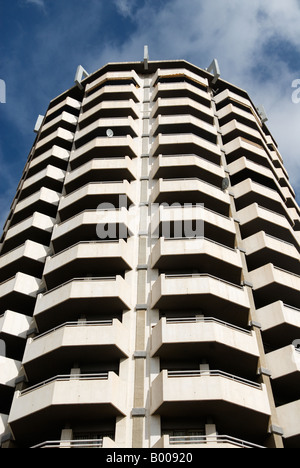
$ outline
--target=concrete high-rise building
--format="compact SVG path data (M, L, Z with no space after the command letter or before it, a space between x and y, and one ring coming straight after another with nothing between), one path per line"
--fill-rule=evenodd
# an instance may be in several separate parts
M300 447L300 316L300 211L277 145L267 128L264 110L254 105L246 92L220 78L216 61L205 71L185 61L148 61L146 48L143 62L109 64L91 75L79 66L75 86L51 101L47 112L37 120L36 135L1 238L0 269L0 429L2 448L57 447L176 448Z

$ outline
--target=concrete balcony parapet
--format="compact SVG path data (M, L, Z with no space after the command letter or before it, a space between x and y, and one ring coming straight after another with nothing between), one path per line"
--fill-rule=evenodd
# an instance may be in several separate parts
M67 321L77 320L83 310L88 310L88 314L98 314L102 312L106 314L127 309L131 308L131 296L130 289L124 279L120 275L115 277L83 278L73 279L45 293L38 296L34 312L34 316L40 332L42 332Z
M37 439L36 434L39 433L41 440L47 440L51 434L52 425L61 424L62 419L67 420L77 414L78 420L88 418L90 422L98 422L104 420L125 416L127 412L126 399L126 391L123 381L113 371L101 374L58 375L46 381L41 382L20 392L15 393L8 422L14 437L20 441L29 443ZM31 427L30 434L25 428ZM80 411L84 407L84 412Z
M79 111L81 106L81 102L75 99L68 96L66 98L55 106L52 107L47 111L46 118L50 117L53 114L57 112L64 107L68 106L73 108Z
M151 148L151 156L157 156L160 154L173 154L197 154L216 164L220 164L221 158L221 152L219 146L210 142L205 139L191 133L184 133L182 134L176 134L172 135L164 134L158 134Z
M72 168L72 170L89 161L94 158L98 158L110 156L118 157L127 155L133 158L137 157L137 142L129 135L121 137L114 137L110 138L106 137L98 137L79 148L71 152L70 161Z
M214 118L213 109L208 107L198 102L193 99L187 98L180 98L158 98L153 107L151 111L151 118L157 118L158 115L173 115L177 114L181 115L186 114L192 115L209 124L213 126Z
M135 163L127 156L123 157L117 158L109 158L93 159L84 164L73 171L66 173L65 186L67 193L70 193L78 188L82 187L86 183L95 181L116 180L132 180L136 179L136 170Z
M152 287L152 298L151 307L162 310L197 310L200 302L203 313L210 314L212 309L223 314L223 319L230 322L233 314L234 318L232 323L245 323L248 316L250 305L248 296L243 287L232 284L218 278L206 274L166 275L162 273Z
M186 449L186 450L195 448L208 449L214 448L227 449L264 449L265 447L254 444L250 442L235 438L227 435L205 436L174 436L164 435L153 447L154 449L167 448L176 450L177 449Z
M83 353L104 353L104 355L98 358L98 362L105 362L105 359L110 360L126 359L129 355L129 333L127 328L117 319L112 320L94 321L68 322L50 330L27 341L23 359L23 365L27 376L29 380L35 380L51 375L51 369L55 366L57 372L67 368L70 361L70 353L73 360L80 359Z
M234 430L239 430L243 438L246 434L258 437L258 426L261 434L267 434L271 412L267 390L264 384L258 384L217 370L172 372L163 370L152 383L151 394L151 414L167 417L175 412L178 418L182 416L186 417L191 416L200 418L209 412L212 418L218 416L218 421L222 420L224 431L230 433ZM248 421L242 432L241 430L241 420ZM230 411L231 417L229 418L226 410Z

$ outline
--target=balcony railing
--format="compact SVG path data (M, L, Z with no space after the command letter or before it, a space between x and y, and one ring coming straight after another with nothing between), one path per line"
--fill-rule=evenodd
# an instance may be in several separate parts
M32 447L30 448L35 448L33 449L40 448L103 448L103 438L99 439L81 440L63 440L47 441Z
M82 380L108 380L109 372L104 372L106 373L94 374L74 374L62 375L58 375L32 386L25 389L20 392L20 396L22 396L29 393L30 392L43 387L53 382L63 381Z
M197 323L201 322L208 323L216 323L226 327L246 334L251 335L251 331L242 328L229 323L218 319L213 317L200 317L194 316L196 317L176 318L166 318L166 323L169 324L191 323Z
M65 286L74 282L79 282L98 281L107 281L116 280L116 276L109 276L105 277L89 277L73 278L51 289L44 292L43 295L45 296Z
M254 444L232 437L225 435L218 435L214 436L169 436L170 445L174 445L209 444L228 444L236 446L242 448L257 448L264 449L265 447Z
M72 327L93 326L112 326L113 322L112 318L111 320L95 321L66 322L43 333L33 338L33 341L35 341L58 330L62 328L68 327Z
M239 289L243 289L243 286L235 284L218 277L214 276L210 274L202 273L185 273L183 274L166 274L165 277L166 279L179 278L193 278L208 277L226 284L237 288Z
M216 377L214 376L226 378L258 389L262 389L261 384L230 374L219 370L203 370L205 371L197 370L189 370L185 371L168 371L168 378L189 377L197 377L206 376Z

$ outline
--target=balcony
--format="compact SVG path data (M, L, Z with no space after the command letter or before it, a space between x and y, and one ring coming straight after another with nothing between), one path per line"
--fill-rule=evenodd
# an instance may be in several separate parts
M53 231L52 240L55 254L77 243L87 241L111 240L115 240L119 238L126 239L130 236L131 228L133 221L130 216L129 211L125 208L120 209L106 210L87 210L60 224L55 226Z
M260 128L260 124L258 119L253 113L243 109L234 104L233 100L231 103L222 108L218 110L218 116L220 124L223 126L234 119L246 125L250 126L255 129Z
M106 84L101 83L101 86L98 90L96 85L91 88L87 89L87 97L84 98L83 103L84 112L94 107L98 104L104 101L118 101L118 102L132 99L136 103L140 101L141 96L141 92L137 86L133 83L128 83L112 85ZM130 78L127 79L130 80Z
M125 271L132 269L132 260L128 244L122 239L111 241L85 242L81 242L58 254L47 258L44 271L44 279L49 289L81 275L89 274L96 277L107 274L111 275L118 274L124 274Z
M189 239L185 238L180 239L172 238L170 239L160 238L153 249L152 254L152 268L156 268L162 271L174 271L187 268L204 272L217 276L233 283L240 284L241 280L242 264L241 256L239 251L234 250L205 238L193 238Z
M242 157L227 166L230 173L230 177L232 186L234 186L245 180L249 178L257 182L277 191L281 196L283 200L286 198L283 191L278 182L275 172L270 168L265 167L255 162L251 161L244 157Z
M44 264L48 251L47 247L32 241L28 240L21 246L0 257L0 282L10 278L18 272L30 273L36 277L41 277L44 266Z
M40 279L22 273L18 273L13 277L0 284L0 314L4 313L7 310L12 310L29 315L32 313L34 307L36 296L40 286Z
M30 448L39 449L49 449L53 448L58 449L58 448L63 449L68 448L66 449L82 448L86 449L91 448L99 448L108 449L117 448L116 444L110 437L105 437L98 439L88 439L78 440L80 439L66 440L46 441Z
M200 363L203 356L209 361L214 368L221 368L231 373L238 373L239 375L250 376L256 375L259 356L259 351L255 333L211 317L199 317L190 318L169 318L163 317L156 326L152 329L151 348L151 357L160 357L160 363L183 362L183 359L193 361L198 359Z
M169 418L176 413L176 417L188 417L201 419L207 415L218 421L218 428L224 434L229 433L234 436L238 434L246 439L253 437L257 438L266 436L271 412L268 399L267 391L264 384L260 385L220 371L199 371L171 372L164 369L153 382L151 392L151 414ZM246 424L241 424L242 420Z
M6 357L0 355L0 413L5 415L9 414L11 402L12 401L15 388L15 380L18 376L19 372L21 368L21 362L10 358ZM2 428L5 430L5 427Z
M219 146L210 142L205 139L191 133L181 133L177 134L159 134L156 138L152 146L150 154L151 156L155 157L161 154L167 155L182 154L194 154L202 157L215 164L220 165L221 157L221 152Z
M300 371L300 351L296 349L293 345L290 345L269 353L266 356L267 367L270 369L272 376L272 386L274 394L282 401L289 402L294 401L299 399Z
M238 137L244 137L249 140L260 145L264 145L264 138L258 130L258 128L254 129L248 125L242 123L237 120L233 119L233 120L225 124L221 128L223 143L226 144Z
M249 273L250 280L253 284L253 290L257 308L260 308L277 301L281 300L286 303L288 303L294 307L300 307L300 276L281 269L270 263Z
M142 86L142 82L140 78L134 70L129 71L125 71L119 72L114 71L103 74L95 80L87 84L86 89L87 95L91 96L99 90L104 89L114 90L118 93L119 89L128 92L129 88L131 90L133 85L136 93L138 90ZM84 98L84 105L88 99ZM121 100L119 95L119 100ZM125 98L125 96L122 97Z
M62 128L58 128L58 129L46 137L38 141L35 147L35 157L39 156L49 150L55 145L63 148L69 151L71 150L72 145L74 137L74 133L68 130Z
M129 353L128 345L129 341L129 333L125 326L118 320L112 320L89 322L91 321L68 322L43 334L28 340L25 351L23 361L24 370L29 381L38 381L46 378L51 375L54 367L56 372L63 373L72 367L74 362L88 362L90 366L94 364L99 365L107 362L111 363L128 357Z
M168 98L166 99L158 98L151 112L151 118L157 118L158 115L191 115L213 126L214 121L214 117L213 110L202 104L192 99L188 98L183 98Z
M223 192L221 189L195 178L191 178L189 179L159 179L156 183L152 191L151 198L151 203L167 203L170 205L174 203L187 204L204 204L206 208L210 209L225 216L229 216L230 200L228 193Z
M105 101L101 102L95 106L80 115L78 123L81 130L97 120L101 118L117 118L128 117L130 116L134 119L138 119L140 114L139 105L135 103L133 99L118 101L117 106L116 105L116 101Z
M64 100L60 102L55 106L50 108L47 112L45 122L46 123L56 117L59 112L59 114L65 109L73 109L73 112L79 113L81 106L81 102L72 98L68 96L64 99Z
M90 424L117 417L123 417L126 413L126 388L120 378L113 372L103 374L77 375L59 375L20 392L16 392L14 398L8 422L13 433L19 444L33 444L39 441L51 440L58 428L64 427L66 420L71 425L80 421L83 425L86 421ZM31 430L27 431L29 426Z
M300 308L298 309L285 304L280 300L257 310L257 318L261 324L264 340L272 346L277 347L282 347L290 345L295 340L299 339L300 319Z
M133 138L138 136L139 130L138 123L130 116L126 118L104 119L100 119L76 133L75 140L75 147L79 148L89 142L89 141L98 137L106 137L107 129L112 129L115 137L123 137L129 135Z
M251 103L250 100L235 93L227 89L225 89L225 90L215 96L215 100L216 104L219 104L225 100L232 99L232 100L241 104L246 107L251 107Z
M243 238L246 238L255 234L261 231L265 231L268 234L284 241L294 244L297 249L300 249L294 232L289 222L286 217L264 207L259 206L256 202L237 212L237 216L240 221L240 227Z
M259 145L249 140L242 137L239 137L223 146L226 153L227 164L230 164L235 161L241 157L245 157L250 160L268 168L272 167L271 166L268 155L266 151L262 145Z
M54 225L55 219L40 213L35 212L31 217L17 224L10 228L7 232L2 250L2 255L16 248L28 240L42 244L48 247L50 240L52 231Z
M300 400L298 400L293 402L276 408L280 426L283 428L284 434L284 438L285 448L299 448L300 440Z
M21 367L21 362L8 358L9 357L0 356L0 370L1 368L0 377L0 392L2 392L4 386L5 387L10 387L14 389L15 385L15 380L18 375L19 372Z
M39 331L42 332L54 327L65 322L77 320L81 315L86 313L90 317L108 314L112 317L114 313L122 311L131 307L131 294L129 286L121 276L116 277L84 278L74 279L58 287L38 296L34 313L35 318Z
M152 447L156 449L166 448L175 450L179 449L183 449L187 450L195 448L208 449L216 448L221 449L264 449L265 447L254 444L250 442L235 438L227 435L205 436L173 436L165 435Z
M43 125L39 138L39 142L50 134L54 132L59 128L67 130L71 132L75 132L77 124L78 117L73 114L63 110L60 114Z
M33 194L34 195L29 196L18 203L15 208L13 214L11 225L17 224L30 216L35 212L39 212L54 218L56 217L57 210L60 199L60 194L54 191L44 187L43 187L38 191Z
M155 101L159 98L165 99L166 98L189 98L207 107L211 107L211 100L209 94L195 84L194 85L187 81L177 82L171 82L158 82L155 87L152 96L152 100Z
M226 217L205 208L201 205L190 207L185 207L173 206L167 207L163 205L152 212L151 227L152 238L167 237L197 237L200 228L201 236L230 247L234 249L236 232L233 219ZM191 234L192 227L194 231L192 236Z
M261 231L243 240L243 245L247 253L247 262L249 270L253 270L271 262L275 265L296 274L300 275L300 256L299 252L293 244L283 241Z
M32 319L22 314L17 313L9 310L6 310L3 315L0 316L0 337L5 340L6 344L9 344L7 340L18 338L24 340L26 339L26 334L30 327Z
M191 115L183 115L167 116L159 115L153 125L151 131L151 135L155 137L161 134L184 134L189 133L193 134L210 142L216 145L217 143L217 133L216 128L212 125L206 123Z
M188 80L193 83L194 87L201 88L206 90L209 84L208 79L193 72L184 67L185 68L167 69L157 69L157 70L152 79L151 85L155 87L160 80L171 80L173 87L177 82L181 82L181 80Z
M15 360L20 361L22 360L25 345L27 336L27 332L30 328L32 318L24 315L21 313L17 313L10 310L6 310L3 315L0 316L0 339L5 341L5 345L6 351L6 355ZM0 411L1 414L1 408Z
M185 154L187 155L159 155L155 160L152 166L150 175L152 179L183 178L188 178L195 177L203 180L217 187L221 187L225 175L224 168L216 164L214 164L199 156Z
M39 156L31 160L28 171L28 177L31 177L39 172L45 169L48 165L56 167L61 169L66 170L70 154L68 151L58 146L54 145L52 148Z
M135 140L129 135L122 137L99 137L94 139L71 153L70 162L72 170L89 161L94 158L109 157L118 157L126 155L132 158L137 157L137 149Z
M121 181L126 180L131 181L136 179L135 163L127 156L123 158L108 158L94 159L83 165L71 172L67 173L64 186L68 194L88 183L95 182L117 180Z
M23 183L19 200L23 200L36 192L43 187L47 188L54 191L61 192L61 191L65 176L65 171L53 166L48 165L45 169L31 177L26 179Z
M92 182L76 190L70 194L64 197L62 197L59 206L59 213L61 221L64 221L80 213L86 209L97 209L101 204L112 206L118 209L125 205L127 209L133 202L135 198L135 192L131 184L127 180L121 181Z
M232 190L235 196L235 202L237 210L240 210L247 206L256 202L259 205L266 208L274 211L279 214L286 217L292 227L294 223L291 217L285 204L285 200L283 196L278 193L277 191L253 181L249 178L232 187Z
M276 172L279 182L279 184L283 187L284 187L288 188L291 193L292 196L295 197L295 192L288 179L288 177L285 171L281 168L276 168Z
M195 274L169 275L161 274L152 287L152 300L151 307L163 311L176 311L180 310L188 311L195 310L210 317L212 309L216 317L241 326L247 326L248 320L248 315L250 306L248 297L243 287L232 284L218 278L205 274Z

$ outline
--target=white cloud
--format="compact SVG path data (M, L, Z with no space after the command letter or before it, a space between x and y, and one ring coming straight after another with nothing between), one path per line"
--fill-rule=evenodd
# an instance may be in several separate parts
M185 59L202 68L206 68L214 57L220 62L222 78L246 90L256 105L263 104L266 109L269 119L268 125L272 134L277 141L285 163L289 171L292 183L300 189L299 153L300 143L300 105L291 104L292 91L291 84L296 79L300 79L300 59L298 63L298 75L293 69L288 56L284 57L280 47L284 44L291 48L295 56L300 55L300 38L299 34L300 14L300 0L273 0L269 3L258 0L226 0L201 1L197 0L174 0L163 2L159 9L155 7L155 2L147 2L135 10L131 8L131 19L135 21L136 28L128 39L117 46L107 43L103 48L100 56L93 63L94 69L107 62L118 61L142 60L144 44L149 44L150 60ZM119 1L119 8L122 3L125 12L130 5L127 0Z
M11 117L24 135L32 131L34 120L31 116L33 98L37 114L43 112L39 103L48 103L56 89L58 94L72 85L76 66L80 63L91 73L109 62L143 60L143 46L148 43L150 60L184 59L202 68L206 68L213 58L217 58L221 68L221 77L246 90L256 105L263 104L269 117L268 126L278 144L293 185L300 191L299 151L300 145L300 106L292 103L292 82L300 77L300 59L297 68L280 51L281 43L287 44L294 50L294 56L300 55L300 0L274 0L267 2L260 0L186 0L146 1L126 0L113 0L119 14L128 19L131 30L122 37L122 31L114 30L115 18L108 18L104 0L91 0L84 2L80 10L71 7L73 0L64 0L55 21L35 27L35 49L27 53L28 68L25 78L29 75L27 93L17 100L16 109L8 102L7 109L11 105ZM11 64L10 85L18 89L18 68ZM40 7L45 6L45 0L25 0ZM16 59L11 53L9 59L15 63ZM276 55L277 43L279 48ZM61 61L62 56L67 60ZM78 30L81 38L79 42ZM70 26L65 28L67 22Z
M121 15L125 17L129 17L132 16L134 9L136 5L136 0L114 0L114 3L118 11Z
M43 9L45 8L45 4L44 0L25 0L26 3L33 4L37 6L42 8Z

